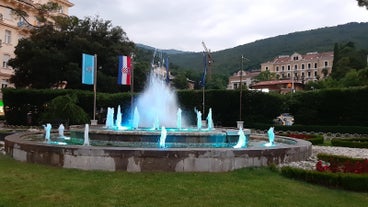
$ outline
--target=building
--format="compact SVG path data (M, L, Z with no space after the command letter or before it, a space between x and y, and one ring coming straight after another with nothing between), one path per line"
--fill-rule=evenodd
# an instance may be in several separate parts
M3 0L0 4L0 58L1 62L0 69L0 78L1 88L8 87L14 87L9 82L10 77L14 74L14 70L8 65L8 61L15 57L14 51L19 39L25 38L30 35L30 30L35 26L40 26L41 24L36 18L37 12L36 7L42 4L49 2L49 0ZM69 8L73 6L73 4L67 0L53 0L51 1L59 4L60 8L57 12L50 13L50 15L60 15L67 16L68 14ZM13 14L12 10L6 7L17 9L19 9L26 12L28 16L26 20L22 17L17 16ZM0 100L2 103L2 95L0 92ZM32 24L33 26L29 25L28 23ZM0 115L2 110L0 108ZM2 104L0 102L0 107Z
M229 77L227 89L232 90L234 90L240 88L240 84L241 83L242 83L241 85L246 86L246 88L250 88L248 87L254 82L255 78L255 77L259 75L260 71L245 71L241 70L236 72L231 76Z
M268 91L276 92L281 94L285 94L290 92L295 91L303 90L304 88L304 84L300 81L293 81L289 79L285 79L287 80L279 80L263 81L255 83L251 85L250 84L250 89L264 91L270 92Z
M297 53L292 54L291 56L287 55L278 56L274 60L266 62L261 64L261 71L269 71L275 73L278 79L292 79L292 78L296 81L300 81L304 83L311 81L319 80L327 77L331 73L334 55L333 56L333 52L325 52L321 53L315 52L309 52L304 55Z

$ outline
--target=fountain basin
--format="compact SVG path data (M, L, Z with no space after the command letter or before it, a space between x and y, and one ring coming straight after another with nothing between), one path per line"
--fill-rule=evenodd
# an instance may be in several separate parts
M302 140L279 136L275 136L276 146L264 147L268 137L264 134L250 134L250 140L257 140L257 144L251 144L246 148L235 149L226 147L218 148L207 147L195 148L190 147L186 148L128 147L97 146L67 145L49 144L39 140L31 140L35 136L42 136L41 132L27 132L10 135L5 138L5 149L7 154L20 161L33 163L37 163L66 168L73 168L87 170L123 171L134 172L159 171L186 172L224 172L246 167L256 167L287 162L306 160L311 154L312 146L310 142Z

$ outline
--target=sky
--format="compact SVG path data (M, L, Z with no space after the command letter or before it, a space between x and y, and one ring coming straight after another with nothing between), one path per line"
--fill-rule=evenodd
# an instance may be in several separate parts
M159 49L172 49L197 52L204 51L202 40L210 51L217 51L231 48L258 40L290 33L339 25L351 22L368 22L368 10L364 7L359 7L356 0L99 0L95 1L89 0L68 0L75 5L69 9L69 14L82 19L86 17L98 17L104 20L110 20L113 26L120 26L126 33L128 38L135 43L144 44Z

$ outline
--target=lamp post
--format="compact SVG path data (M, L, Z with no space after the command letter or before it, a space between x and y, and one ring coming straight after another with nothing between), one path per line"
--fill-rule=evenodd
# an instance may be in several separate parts
M238 129L243 128L243 124L244 122L242 120L242 94L243 90L242 83L243 70L244 60L245 59L243 55L241 57L241 64L240 79L239 88L240 86L239 102L239 121L237 121L237 127L240 128Z

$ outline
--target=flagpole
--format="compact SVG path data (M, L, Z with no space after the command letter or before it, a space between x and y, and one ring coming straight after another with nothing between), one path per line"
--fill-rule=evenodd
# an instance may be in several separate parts
M130 86L131 92L130 90L131 94L131 114L133 115L134 108L133 110L134 99L133 95L134 91L134 54L131 54L131 66L130 71L131 75L130 84L131 84Z
M91 121L91 125L97 125L96 114L96 99L97 83L97 54L95 54L94 57L94 98L93 102L94 100L93 111L93 121Z

